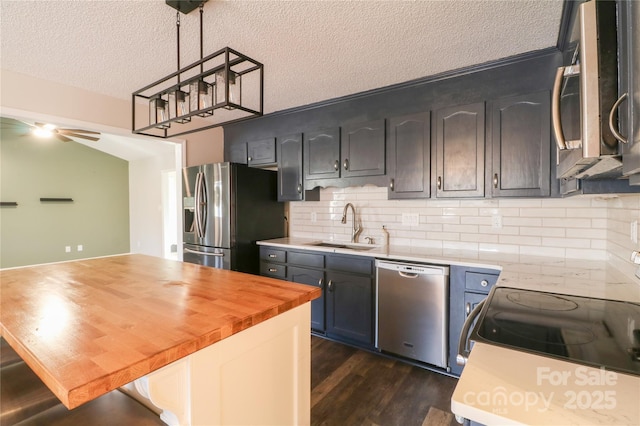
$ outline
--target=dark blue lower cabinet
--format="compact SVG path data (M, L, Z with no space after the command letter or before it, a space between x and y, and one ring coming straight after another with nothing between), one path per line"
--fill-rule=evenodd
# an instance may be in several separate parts
M323 291L321 296L311 302L311 329L320 332L325 332L325 284L324 271L322 270L297 267L288 267L288 280L294 282L313 286L321 288Z
M374 342L373 329L373 281L371 277L332 271L326 271L327 286L325 291L326 305L326 331L328 336L344 340L369 347L373 347Z

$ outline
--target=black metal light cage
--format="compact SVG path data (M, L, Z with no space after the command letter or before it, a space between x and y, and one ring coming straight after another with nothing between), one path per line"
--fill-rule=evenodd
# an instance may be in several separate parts
M249 119L263 114L263 64L228 47L226 47L132 93L132 133L162 138L175 137ZM214 90L212 105L201 109L190 109L187 113L167 117L167 119L152 122L150 111L152 100L159 99L168 103L170 95L178 90L190 96L199 95L188 92L193 83L199 84L198 80L204 82ZM236 98L231 97L231 90L236 90ZM136 109L145 110L147 114L142 114Z

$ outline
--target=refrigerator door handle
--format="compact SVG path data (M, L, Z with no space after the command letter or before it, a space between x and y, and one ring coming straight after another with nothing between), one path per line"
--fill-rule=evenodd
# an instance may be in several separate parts
M224 253L211 253L194 250L188 248L184 248L185 251L190 253L207 256L216 257L224 257Z
M204 180L204 172L199 172L196 177L195 193L196 203L196 212L195 216L196 220L196 233L198 238L204 238L206 231L206 215L207 213L206 188Z
M196 175L194 189L194 228L196 238L200 238L200 212L199 202L200 198L199 192L200 188L200 171Z

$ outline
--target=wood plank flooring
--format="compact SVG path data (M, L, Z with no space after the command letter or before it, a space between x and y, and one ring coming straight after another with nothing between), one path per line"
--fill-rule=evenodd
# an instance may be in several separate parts
M312 336L311 355L312 374L311 409L311 425L426 425L430 426L449 425L454 426L458 425L450 411L450 399L456 384L457 380L449 377L315 336Z

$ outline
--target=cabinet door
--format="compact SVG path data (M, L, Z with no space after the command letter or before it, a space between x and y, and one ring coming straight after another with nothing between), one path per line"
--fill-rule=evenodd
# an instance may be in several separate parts
M628 143L623 146L623 174L628 175L640 173L640 77L639 73L640 67L640 2L628 0L624 1L618 0L619 70L619 94L628 93L627 98L619 107L618 112L620 133L628 139Z
M385 121L383 119L346 125L342 129L341 147L342 169L342 176L347 177L385 175Z
M369 346L373 345L373 283L371 277L366 277L326 270L327 285L326 290L326 328L327 334Z
M324 272L320 270L288 266L287 276L288 280L294 282L321 288L323 290L323 294L318 298L311 302L311 328L317 331L324 332L325 330L325 302L324 287L325 283L324 278Z
M230 162L243 164L247 164L247 159L248 155L247 150L247 143L236 143L231 146L229 151L230 157L228 161Z
M387 162L389 170L390 181L388 195L388 199L413 198L428 198L430 194L430 112L392 118L389 122L389 137L387 151Z
M484 196L485 129L485 115L484 102L469 105L450 107L438 110L436 116L436 172L435 176L436 186L436 197L441 198L478 197Z
M550 95L547 91L500 99L491 104L492 172L490 178L492 196L515 196L519 197L532 196L548 196L550 191Z
M302 137L300 133L294 135L286 136L277 138L278 176L278 201L298 201L303 199L302 164Z
M332 128L305 133L304 138L303 152L304 156L305 179L313 179L336 178L340 177L340 128Z
M247 164L250 166L258 166L271 165L276 163L276 159L275 138L268 138L260 140L247 142Z

